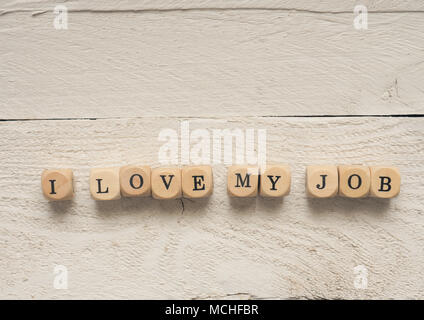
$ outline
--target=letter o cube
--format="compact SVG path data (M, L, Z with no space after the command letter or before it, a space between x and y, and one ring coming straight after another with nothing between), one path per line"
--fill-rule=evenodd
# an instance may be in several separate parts
M148 166L139 166L129 165L120 168L120 188L122 196L127 197L145 197L151 195L151 168Z
M369 167L363 166L346 165L346 166L338 166L339 182L339 195L345 197L354 198L358 198L365 197L369 194L370 186L370 171Z

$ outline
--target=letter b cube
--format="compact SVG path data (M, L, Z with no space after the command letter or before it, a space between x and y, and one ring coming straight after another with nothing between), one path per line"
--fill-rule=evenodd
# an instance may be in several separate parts
M372 166L374 167L370 167L371 178L371 182L370 195L374 197L383 198L392 198L398 195L400 191L400 187L401 181L400 173L398 169L394 167Z

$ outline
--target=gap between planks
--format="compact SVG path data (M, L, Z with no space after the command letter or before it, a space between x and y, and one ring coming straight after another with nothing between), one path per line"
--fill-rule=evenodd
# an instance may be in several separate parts
M79 13L110 14L133 13L137 14L150 13L184 12L197 12L202 11L213 12L236 11L277 11L294 13L319 14L328 14L332 15L347 14L353 14L353 10L327 11L314 10L291 8L277 8L255 7L230 7L226 8L212 7L203 8L200 7L196 8L160 8L156 9L152 8L142 9L69 9L67 13ZM0 16L17 13L31 13L32 16L42 15L48 13L53 13L53 10L20 9L14 9L10 10L4 9L0 9ZM367 14L405 14L424 13L424 10L369 10Z
M0 119L0 122L17 122L40 121L75 121L82 120L80 121L93 120L119 120L142 119L155 119L159 118L174 119L218 119L259 118L328 118L361 118L365 117L372 118L419 118L424 117L424 114L395 114L379 115L373 114L369 115L363 114L358 115L287 115L283 116L279 115L249 116L237 117L228 117L198 116L162 116L140 117L92 117L48 118L35 118L19 119L21 118Z

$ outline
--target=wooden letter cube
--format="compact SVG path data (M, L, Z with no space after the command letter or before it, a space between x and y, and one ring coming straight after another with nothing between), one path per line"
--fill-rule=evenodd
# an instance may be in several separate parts
M45 197L50 200L67 200L72 199L74 195L73 188L73 174L72 170L68 169L58 169L54 170L43 170L41 177L42 190Z
M228 177L227 186L228 194L233 197L253 197L257 196L258 191L259 175L259 168L254 166L244 166L237 165L228 167Z
M151 168L147 166L138 166L128 165L120 168L120 186L121 194L125 197L142 197L151 195Z
M306 187L308 195L312 197L319 198L327 198L335 196L338 192L338 171L336 166L328 165L327 166L316 165L314 166L308 166L306 174Z
M281 197L286 195L290 193L291 179L291 175L290 168L285 165L268 165L264 168L261 168L260 181L260 195L264 197Z
M119 172L119 168L96 168L90 170L90 190L92 197L96 200L115 200L121 198L120 191Z
M182 169L182 186L183 196L186 198L198 198L207 197L211 195L213 191L213 181L212 166L189 166Z
M181 169L177 168L156 168L152 169L151 178L152 196L156 199L174 199L181 198L182 192L181 173Z
M359 198L367 196L369 194L370 186L370 171L369 167L363 166L355 166L338 166L339 182L339 195L342 196L352 198Z
M400 173L398 169L394 167L372 166L370 168L371 178L371 182L370 195L374 197L383 198L392 198L398 195L400 191L400 187L401 181Z

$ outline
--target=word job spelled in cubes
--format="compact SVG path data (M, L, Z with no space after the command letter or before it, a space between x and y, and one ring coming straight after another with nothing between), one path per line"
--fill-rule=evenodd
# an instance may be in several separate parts
M393 167L383 167L375 166L371 167L359 166L307 166L306 188L309 195L318 198L326 198L338 195L351 198L358 198L365 197L369 195L373 197L384 198L392 198L398 195L400 191L400 174L398 169Z
M181 169L176 167L150 169L148 166L126 166L119 168L96 168L91 170L89 182L91 195L96 200L114 200L123 197L140 197L151 196L156 199L201 198L210 196L213 191L213 175L211 166L188 166ZM376 166L371 167L361 166L347 166L318 165L306 167L306 189L309 196L317 198L328 198L338 195L351 198L359 198L369 196L381 198L391 198L397 196L400 190L400 174L397 168ZM285 165L268 165L264 167L236 165L228 168L227 185L228 194L233 197L256 197L258 194L263 197L282 197L289 194L291 185L291 175L290 168ZM67 200L73 198L73 174L70 169L44 170L41 177L43 194L50 200Z

